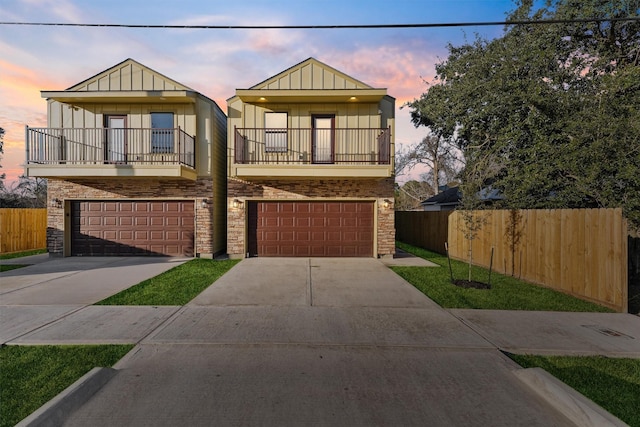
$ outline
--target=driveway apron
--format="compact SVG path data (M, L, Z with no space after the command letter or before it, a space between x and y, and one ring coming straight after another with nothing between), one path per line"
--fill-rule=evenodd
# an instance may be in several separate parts
M338 425L361 426L384 425L482 426L491 425L571 425L565 417L542 400L511 373L516 366L471 329L416 290L376 259L257 258L244 260L151 333L116 366L118 374L65 421L69 426L248 425L280 426L287 425Z

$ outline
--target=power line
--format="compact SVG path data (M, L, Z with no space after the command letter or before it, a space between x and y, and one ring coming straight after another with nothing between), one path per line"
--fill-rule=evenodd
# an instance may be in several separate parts
M387 28L391 29L406 28L435 28L481 26L539 25L548 24L556 24L602 22L625 22L633 21L640 22L640 17L608 18L596 18L566 19L530 20L495 21L471 22L431 23L397 24L327 25L179 25L131 24L89 23L58 23L36 22L0 22L0 25L27 26L85 27L120 28L165 29L212 29L216 30L229 29L247 29L251 30L258 29L281 29L285 30L294 29L382 29Z

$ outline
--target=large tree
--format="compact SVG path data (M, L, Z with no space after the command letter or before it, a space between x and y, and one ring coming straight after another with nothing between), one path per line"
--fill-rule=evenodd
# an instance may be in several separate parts
M437 194L441 185L447 184L455 179L460 169L461 160L459 151L445 138L437 136L433 134L428 134L418 143L396 151L396 176L402 175L411 171L417 167L423 166L429 171L421 175L421 180L430 185L432 194Z
M640 21L623 21L618 19L640 16L640 0L548 0L543 8L535 10L531 0L518 1L508 20L530 23L507 25L502 36L490 41L477 36L474 41L458 46L449 45L449 58L436 66L437 79L420 98L410 104L414 124L428 126L434 134L454 144L463 151L469 170L486 170L473 165L474 159L492 164L483 178L502 191L508 208L621 207L635 226L640 226ZM540 20L565 21L551 24L536 24ZM597 20L582 23L585 18Z

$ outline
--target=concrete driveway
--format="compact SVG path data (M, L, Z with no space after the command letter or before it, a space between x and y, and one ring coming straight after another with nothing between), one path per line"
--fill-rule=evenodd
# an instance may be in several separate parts
M522 371L483 336L495 337L478 326L480 320L471 313L443 310L381 263L374 259L247 258L184 307L119 307L85 306L10 342L14 344L130 342L139 344L115 366L112 378L94 394L81 392L75 410L59 418L68 426L257 425L337 425L528 426L599 425L610 418L576 404L580 397L558 398L545 382L542 387L531 387L541 377L525 380ZM571 401L575 411L550 404L555 400ZM45 406L39 414L51 414Z

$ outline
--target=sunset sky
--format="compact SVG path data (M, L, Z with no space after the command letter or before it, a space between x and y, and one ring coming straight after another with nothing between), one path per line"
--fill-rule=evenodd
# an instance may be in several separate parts
M410 121L408 109L399 109L404 103L420 96L435 73L434 65L447 57L446 43L460 44L478 33L491 39L503 33L500 26L483 27L407 29L315 29L309 30L153 29L58 27L0 25L0 126L6 130L1 172L7 173L6 186L23 173L25 126L46 127L46 101L40 95L40 90L63 90L128 58L132 58L165 75L194 89L215 100L226 112L226 99L232 96L236 88L247 88L309 57L314 57L374 87L387 88L390 95L396 98L396 144L417 143L425 134L425 129L415 129ZM511 0L268 0L219 1L189 0L1 0L0 5L0 22L27 22L198 25L318 25L388 24L502 21L515 6Z

